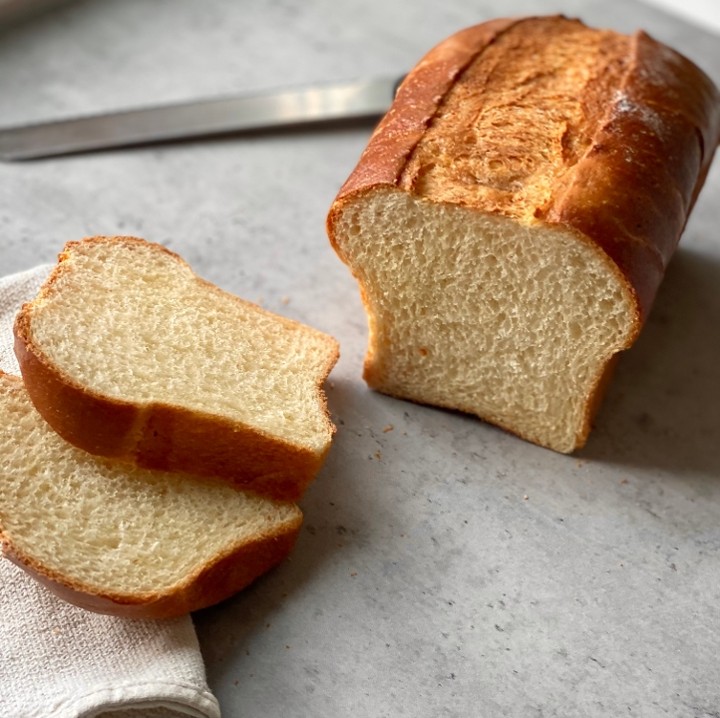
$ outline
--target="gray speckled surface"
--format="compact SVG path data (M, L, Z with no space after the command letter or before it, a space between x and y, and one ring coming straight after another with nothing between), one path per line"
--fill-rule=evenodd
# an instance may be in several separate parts
M622 361L587 448L575 457L556 456L467 417L397 401L368 391L359 377L367 329L354 282L326 244L323 215L366 142L368 125L297 134L281 133L0 166L0 272L4 274L54 259L65 240L96 233L133 233L166 244L189 260L200 274L228 289L336 335L343 351L327 393L339 431L326 466L303 502L307 522L291 560L240 596L195 617L211 684L227 716L393 716L436 717L717 716L720 709L720 350L720 165L714 168L640 342ZM0 124L249 89L403 71L436 42L456 29L495 15L564 10L594 23L629 30L641 26L688 53L720 80L719 38L636 3L619 0L564 2L385 2L181 0L75 2L0 36Z

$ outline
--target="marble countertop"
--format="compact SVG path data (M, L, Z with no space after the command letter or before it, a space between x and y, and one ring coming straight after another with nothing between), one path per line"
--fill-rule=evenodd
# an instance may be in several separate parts
M367 141L372 126L361 124L303 132L275 132L0 166L0 272L5 274L53 260L66 240L94 234L134 234L165 244L185 257L201 275L231 291L331 333L341 341L342 356L327 391L338 433L325 468L303 501L306 522L292 559L240 595L194 616L210 681L226 717L293 716L483 717L716 716L720 705L720 453L720 164L715 164L639 343L622 360L588 445L578 456L560 456L521 441L471 418L407 403L369 392L360 377L367 330L355 282L329 247L324 231L325 212ZM67 4L0 33L0 125L271 87L403 72L431 46L457 29L497 15L563 11L592 23L627 31L641 27L684 52L720 82L720 38L708 30L718 21L717 10L701 26L631 0L469 2L292 0L156 0L86 0Z

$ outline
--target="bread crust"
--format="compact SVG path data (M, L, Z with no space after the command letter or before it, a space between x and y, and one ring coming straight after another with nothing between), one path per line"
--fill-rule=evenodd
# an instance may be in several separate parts
M291 552L297 539L302 522L302 516L298 509L297 515L278 532L271 535L258 536L255 540L230 549L165 591L140 594L122 594L103 591L97 587L82 584L48 568L20 551L0 531L0 544L3 555L60 598L81 608L99 613L134 619L165 619L177 617L217 604L245 588L260 576L278 565Z
M244 423L163 402L140 404L123 401L94 392L71 378L56 367L33 339L31 311L51 290L77 242L69 242L59 257L59 262L34 301L23 306L14 323L14 349L29 396L38 411L60 436L74 445L90 453L132 463L150 469L185 472L215 478L222 478L240 488L251 490L275 499L293 501L300 498L323 464L329 445L323 452L314 452L306 447L295 445ZM337 343L327 336L327 362L317 379L316 390L319 406L326 407L323 384L339 356ZM82 241L116 241L147 244L144 240L131 237L96 237ZM331 437L335 429L324 407L325 429ZM194 277L198 284L212 291L222 291L202 278ZM152 246L170 255L177 261L186 264L179 256L160 245Z
M637 299L640 324L646 319L668 264L675 250L691 210L703 184L720 138L720 95L711 80L686 58L656 41L642 31L632 36L628 69L605 115L599 118L598 127L591 146L577 166L565 192L558 195L544 218L546 222L566 225L591 238L613 261L627 279Z
M427 129L439 106L462 72L479 54L501 34L517 23L519 19L497 19L468 28L449 37L430 51L404 79L398 88L395 100L376 128L358 163L340 189L327 217L327 229L331 244L340 256L344 258L342 245L338 242L334 228L344 201L381 186L397 186L408 159Z

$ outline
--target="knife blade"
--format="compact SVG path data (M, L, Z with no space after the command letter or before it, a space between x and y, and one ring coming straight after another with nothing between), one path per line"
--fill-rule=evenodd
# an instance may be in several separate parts
M377 118L387 112L401 78L384 77L315 85L299 88L230 97L211 98L161 106L135 109L0 129L0 159L7 161L35 159L239 132L323 123L343 120Z

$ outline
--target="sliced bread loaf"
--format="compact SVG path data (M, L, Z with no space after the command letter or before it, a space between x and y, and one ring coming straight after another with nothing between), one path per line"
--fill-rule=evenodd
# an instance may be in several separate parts
M334 429L328 417L322 384L338 357L338 343L326 334L273 314L240 299L197 277L180 257L157 244L130 237L97 237L67 244L60 261L34 301L24 305L15 322L15 350L29 396L40 413L64 439L94 454L129 461L143 467L221 477L239 486L281 499L297 499L318 471L329 448Z
M137 618L160 618L180 615L219 602L244 587L282 560L291 550L303 519L300 511L293 503L279 502L233 488L226 483L181 474L151 471L95 457L70 445L57 435L33 408L20 378L0 373L0 540L4 554L64 599L90 610Z
M358 281L370 325L364 376L370 386L391 395L474 413L543 446L567 453L583 445L615 356L635 341L707 172L720 135L720 97L711 80L691 62L641 32L631 37L594 29L564 17L537 17L489 22L460 32L435 47L406 77L393 104L331 208L328 218L329 239Z

